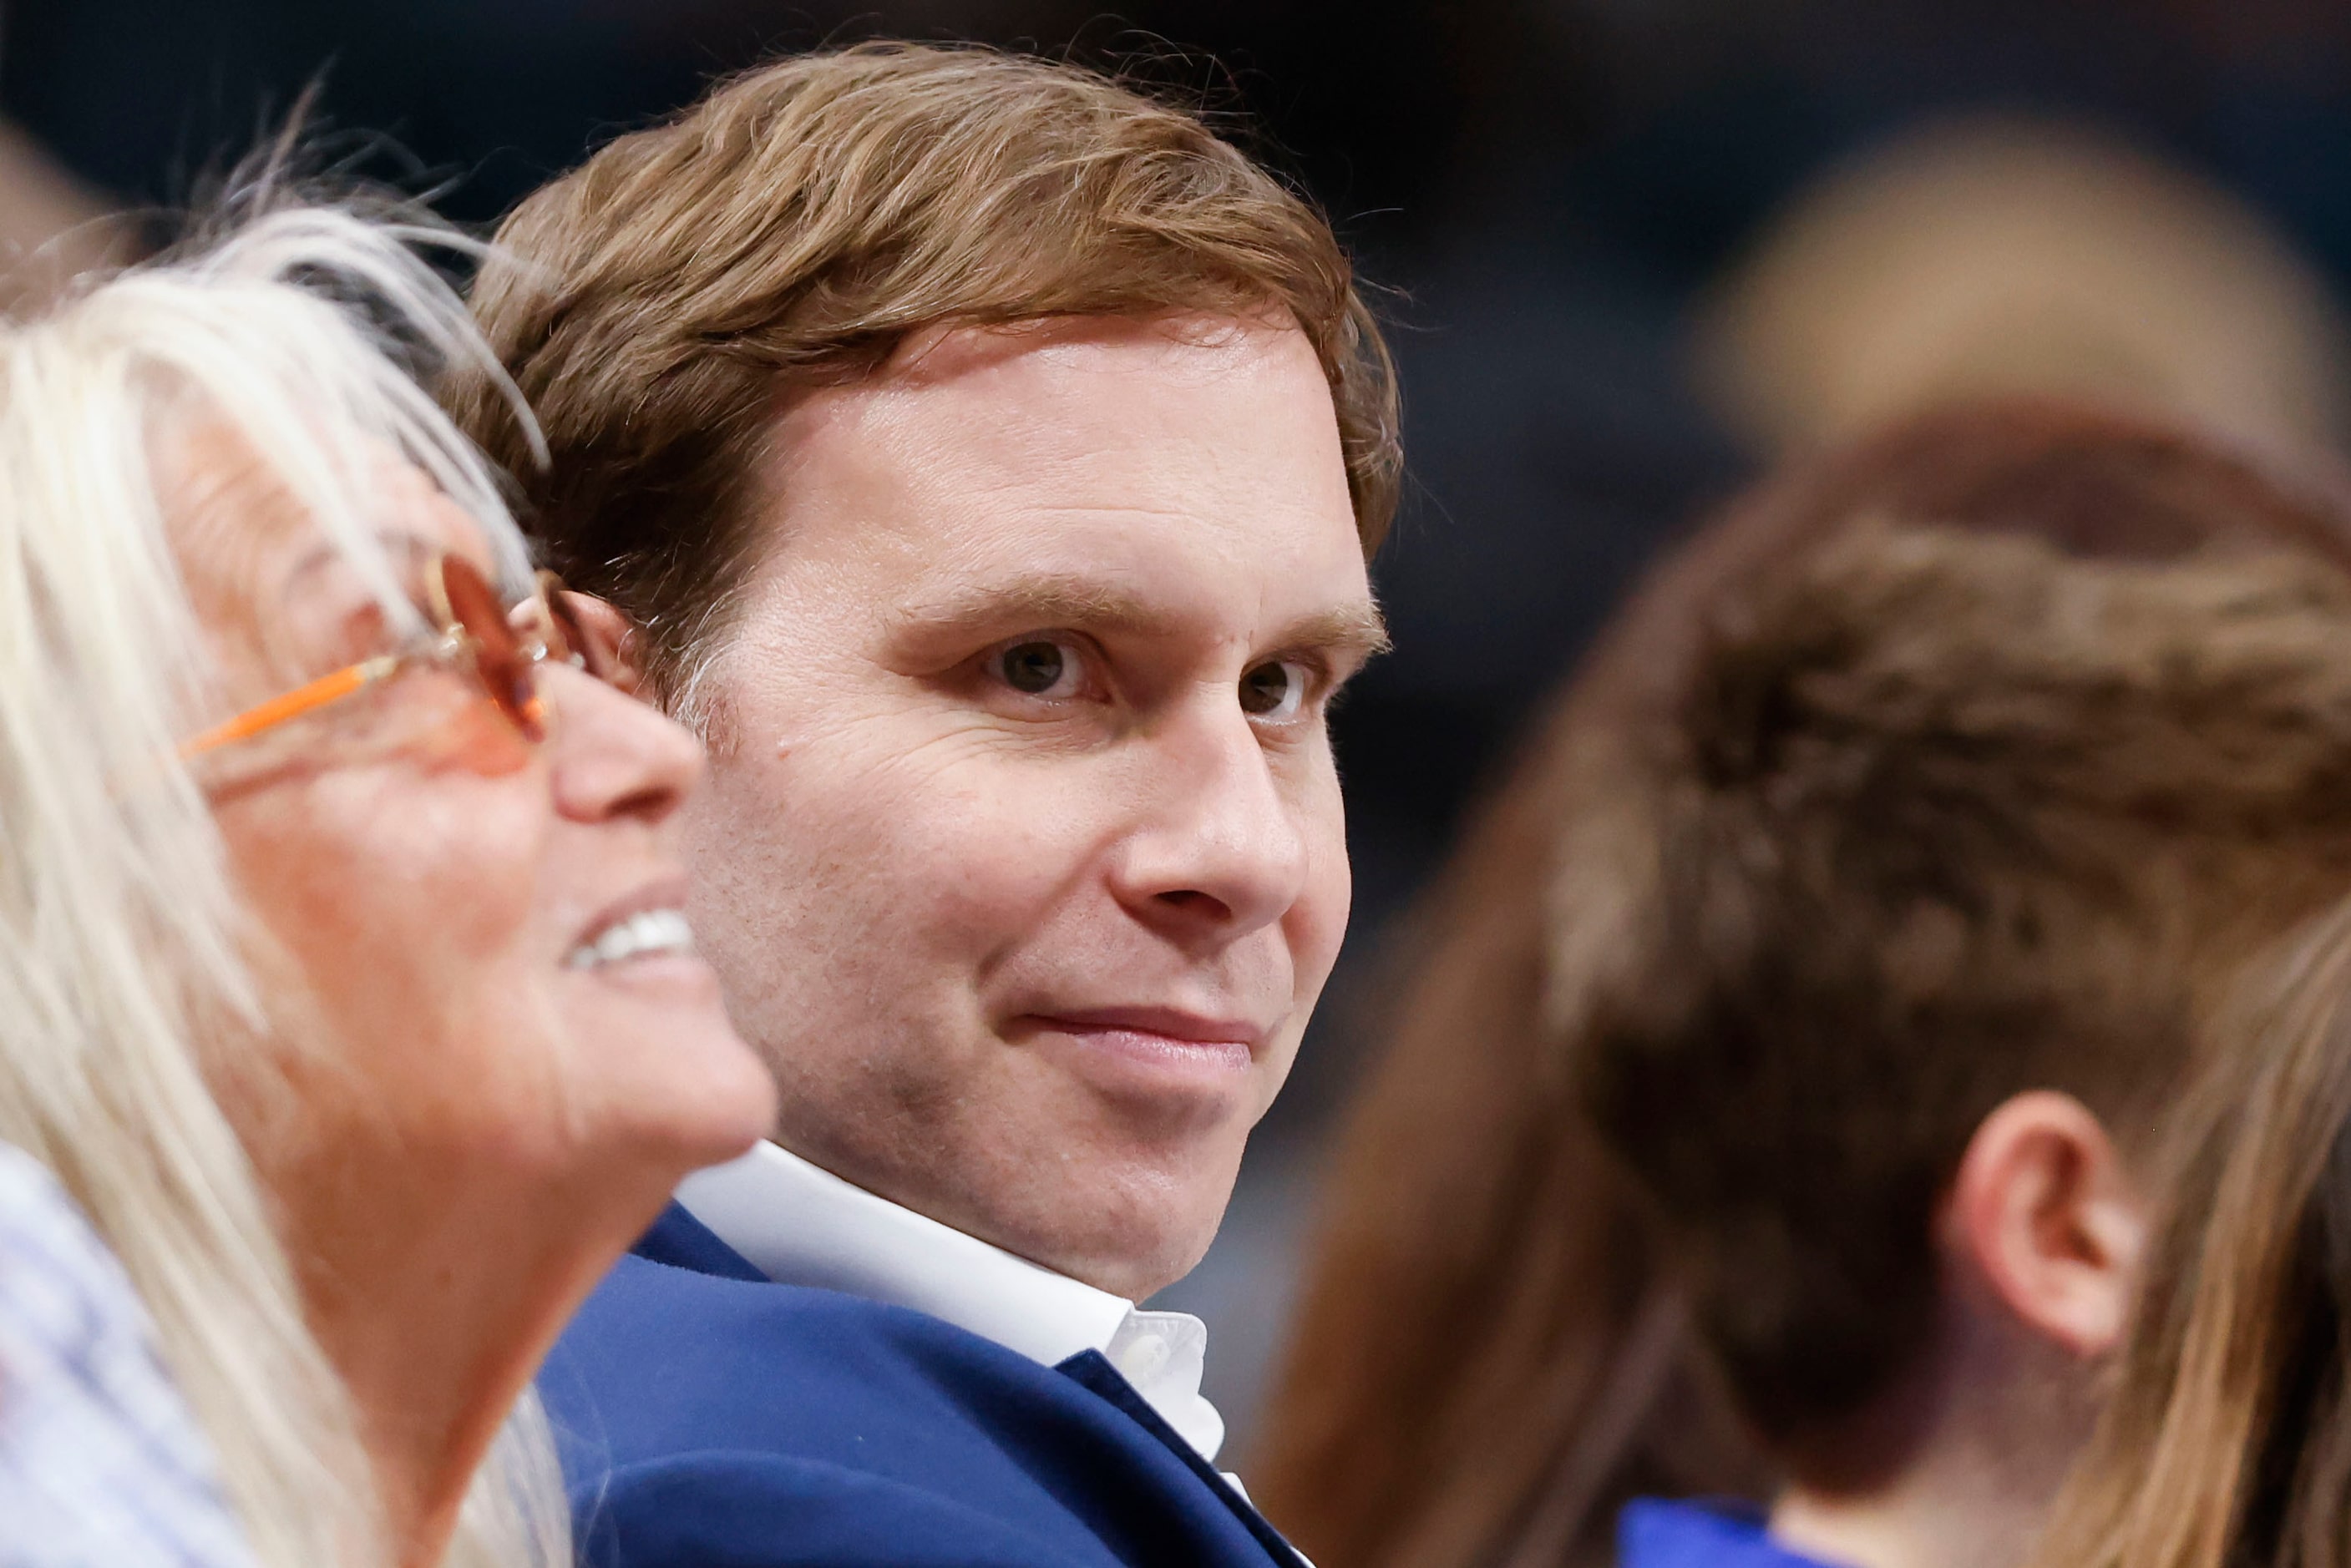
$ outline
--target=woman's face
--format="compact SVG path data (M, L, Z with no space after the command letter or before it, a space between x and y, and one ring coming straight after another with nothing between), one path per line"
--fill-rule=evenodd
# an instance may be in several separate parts
M406 1223L443 1207L549 1200L577 1205L583 1223L609 1194L612 1226L639 1226L679 1174L739 1153L772 1123L773 1085L726 1020L711 971L676 942L684 888L674 848L676 810L702 772L698 745L659 712L574 669L549 662L538 676L551 719L543 742L526 742L465 671L423 666L202 760L200 770L248 908L262 928L260 967L270 1007L290 1039L258 1075L215 1068L222 1101L279 1199L298 1211L307 1190L333 1194L335 1225L371 1225L371 1204L396 1205ZM238 709L400 644L362 581L298 512L292 500L234 439L200 435L185 442L171 470L176 545L225 678L225 704ZM420 604L423 572L439 551L455 551L490 571L479 529L413 469L388 459L373 497L378 529ZM372 1185L371 1159L399 1161L403 1181Z

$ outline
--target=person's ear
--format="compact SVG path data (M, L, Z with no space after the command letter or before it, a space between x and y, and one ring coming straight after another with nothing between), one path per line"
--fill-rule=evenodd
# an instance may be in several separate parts
M1979 1125L1959 1164L1946 1216L1951 1240L2011 1314L2033 1331L2076 1356L2090 1358L2116 1348L2126 1331L2136 1290L2137 1267L2150 1225L2147 1207L2099 1118L2071 1096L2043 1089L2007 1099Z
M566 606L615 661L611 682L631 695L650 699L644 688L642 634L627 615L608 601L594 596L565 589Z

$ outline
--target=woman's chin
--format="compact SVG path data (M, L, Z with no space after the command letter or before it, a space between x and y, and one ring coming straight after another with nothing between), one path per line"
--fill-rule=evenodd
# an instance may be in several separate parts
M691 1115L681 1116L676 1124L684 1166L679 1175L737 1158L773 1131L778 1109L775 1081L763 1064L738 1042L739 1060L715 1070L705 1094L698 1098Z
M776 1085L768 1070L736 1032L723 1006L715 976L698 958L666 956L567 975L565 1015L571 1025L578 1064L598 1064L609 1087L602 1099L612 1119L606 1135L616 1147L610 1152L676 1167L675 1175L737 1158L771 1130L777 1111Z

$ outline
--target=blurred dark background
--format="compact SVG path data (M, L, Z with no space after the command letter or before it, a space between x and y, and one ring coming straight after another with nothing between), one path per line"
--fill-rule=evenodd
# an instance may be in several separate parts
M319 114L370 173L432 192L450 216L481 225L605 138L690 101L709 78L780 51L877 35L981 39L1127 68L1204 103L1323 202L1384 294L1405 385L1411 499L1378 573L1398 651L1366 678L1340 717L1358 874L1356 933L1292 1087L1259 1139L1229 1226L1203 1270L1167 1298L1206 1313L1217 1334L1209 1385L1243 1440L1281 1319L1323 1133L1375 1044L1384 943L1467 802L1643 560L1771 453L1829 434L1886 379L1820 368L1853 347L1823 344L1839 301L1949 248L1909 218L1890 251L1865 208L1917 182L1896 171L1790 238L1784 214L1858 157L1986 115L2071 159L2059 178L2129 198L2188 257L2168 273L2095 256L2036 226L2063 199L2018 198L2005 265L2032 286L2081 263L2080 297L2110 302L2118 331L2172 343L2128 374L2223 392L2262 435L2326 441L2337 431L2334 290L2351 272L2351 7L2321 0L1482 0L1460 5L1176 0L1104 10L1055 0L924 0L859 7L744 0L16 0L0 12L0 109L27 135L30 180L72 210L181 202L320 82Z

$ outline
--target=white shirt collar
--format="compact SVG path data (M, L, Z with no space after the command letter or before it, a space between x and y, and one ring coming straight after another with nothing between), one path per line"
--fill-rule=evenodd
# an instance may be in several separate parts
M1213 1460L1224 1437L1224 1420L1199 1391L1207 1331L1201 1320L1185 1314L1141 1311L1131 1303L1017 1256L849 1183L771 1142L762 1141L743 1158L687 1177L675 1196L692 1216L773 1282L830 1289L925 1313L1050 1366L1089 1349L1102 1352L1161 1417L1207 1459Z

